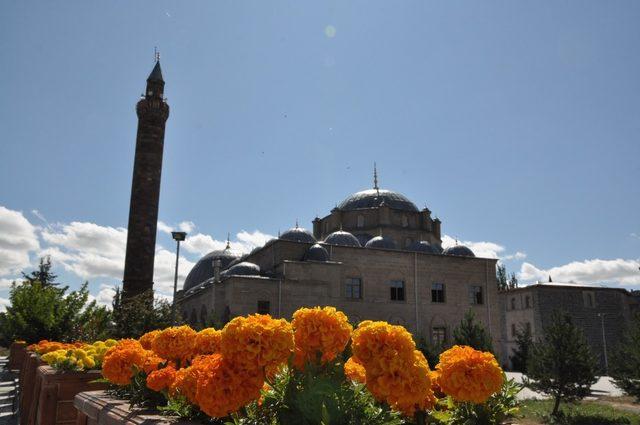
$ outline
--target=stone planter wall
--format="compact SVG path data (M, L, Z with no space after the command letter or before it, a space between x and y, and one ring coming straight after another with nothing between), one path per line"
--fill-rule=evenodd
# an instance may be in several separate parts
M10 347L8 363L8 369L11 370L21 369L25 360L27 351L26 350L27 344L24 342L13 342Z
M77 416L77 411L73 404L75 395L84 391L105 389L108 385L100 383L91 382L102 377L101 372L97 370L82 372L67 372L57 371L49 366L40 366L37 371L35 387L37 391L33 401L34 406L30 410L29 424L48 425L54 425L75 424Z
M25 425L29 424L30 416L35 415L35 410L32 412L34 405L34 400L38 390L36 387L36 374L37 368L43 364L36 354L30 352L27 356L24 366L21 370L19 382L20 400L20 425Z
M91 391L81 393L75 396L74 404L78 411L76 425L120 425L124 424L131 425L169 425L197 425L197 422L182 421L178 419L159 415L158 412L136 408L130 409L128 401L124 400L115 399L109 396L103 391Z

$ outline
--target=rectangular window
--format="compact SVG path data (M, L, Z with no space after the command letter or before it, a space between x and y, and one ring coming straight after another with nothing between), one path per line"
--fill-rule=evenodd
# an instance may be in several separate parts
M345 297L353 299L362 299L362 280L359 278L347 278L345 285Z
M515 337L517 332L516 327L516 325L515 324L511 324L511 331L512 337Z
M583 292L584 307L591 308L595 307L595 301L594 292Z
M431 335L432 343L437 346L441 346L445 344L446 342L446 328L442 326L438 327L433 327L432 330Z
M525 298L525 304L526 308L530 308L530 296L527 295Z
M473 304L478 305L483 304L483 298L482 287L480 286L470 286L469 290L469 294L470 304Z
M390 281L390 299L394 301L405 301L405 290L404 281L398 280Z
M435 303L444 303L445 301L444 284L440 283L433 283L432 286L431 292L432 302Z
M269 314L270 312L270 301L258 301L257 304L257 313L260 314Z

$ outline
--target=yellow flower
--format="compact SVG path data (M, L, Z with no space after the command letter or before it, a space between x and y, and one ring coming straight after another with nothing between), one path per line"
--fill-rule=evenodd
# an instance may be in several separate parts
M207 328L198 332L195 338L194 351L194 355L204 355L213 354L220 351L221 331L216 330L213 328Z
M388 404L395 410L399 411L408 416L413 415L416 410L425 410L431 408L436 401L431 387L428 364L422 353L415 349L415 343L407 330L400 326L394 326L384 322L377 322L365 321L360 324L353 334L352 341L353 355L364 368L366 377L366 386L377 400Z
M165 359L179 361L177 362L189 360L193 353L193 349L195 341L196 331L185 325L184 326L170 327L160 331L152 341L152 349L156 354Z
M262 369L266 368L274 370L280 365L286 362L293 351L294 344L292 327L290 323L283 319L274 319L269 315L254 314L247 317L237 317L227 324L222 331L221 342L221 352L225 358L231 359L242 367L248 369Z
M301 370L307 362L314 362L318 360L322 363L334 360L345 348L350 339L353 328L349 323L346 315L332 307L301 308L294 313L292 324L294 330L295 350L295 357L294 364Z
M455 346L440 355L440 362L436 367L439 372L439 386L443 392L458 401L480 404L485 402L490 396L501 389L503 382L503 372L492 353L479 351L467 346L456 346Z

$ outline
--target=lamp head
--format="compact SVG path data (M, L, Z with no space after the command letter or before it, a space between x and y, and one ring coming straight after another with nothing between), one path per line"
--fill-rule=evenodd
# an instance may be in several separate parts
M177 241L184 241L186 238L186 232L171 232L172 236L173 239Z

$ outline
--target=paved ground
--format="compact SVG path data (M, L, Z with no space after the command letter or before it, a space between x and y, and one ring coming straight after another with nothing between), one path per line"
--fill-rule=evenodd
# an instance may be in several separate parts
M610 377L603 376L599 378L597 382L591 388L592 396L586 399L591 399L602 396L618 397L623 395L622 391L614 385ZM533 391L525 387L518 395L518 399L539 399L548 398L544 395ZM517 383L522 383L522 374L517 372L506 372L508 378L514 379Z
M7 361L7 357L0 357L0 425L15 425L17 422L17 415L13 414L17 406L16 395L17 379L16 375L10 372L6 369Z

